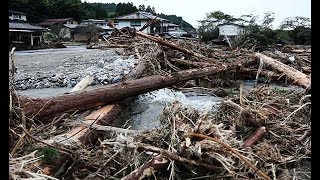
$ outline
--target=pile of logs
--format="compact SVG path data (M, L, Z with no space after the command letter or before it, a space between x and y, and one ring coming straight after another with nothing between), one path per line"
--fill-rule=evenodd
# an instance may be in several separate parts
M226 49L231 54L226 54L224 50L217 49L209 55L206 53L200 53L181 46L177 43L171 42L160 37L151 36L139 31L127 29L122 30L116 29L116 33L107 40L107 44L102 48L126 48L135 46L134 39L138 37L148 42L158 44L163 50L162 54L164 58L160 64L165 64L171 67L170 71L163 74L157 74L140 78L146 67L146 63L136 48L134 53L139 59L139 63L133 71L127 76L123 82L85 90L85 88L90 82L92 78L88 77L82 81L70 93L51 98L42 98L38 99L21 96L19 98L25 116L28 121L40 122L46 126L58 123L64 118L66 113L81 112L88 110L98 109L82 118L82 123L61 136L66 137L84 145L95 142L98 138L93 132L101 130L135 134L140 133L136 131L126 130L110 126L117 116L122 110L127 101L136 96L145 93L167 87L171 87L183 82L210 77L211 78L223 73L230 72L251 74L255 77L262 76L272 77L275 79L285 76L294 84L301 86L307 90L311 90L311 77L290 66L291 57L283 54L274 55L258 52L254 53L246 50L238 49ZM174 160L184 163L201 166L210 169L216 169L208 164L201 163L195 160L186 159L174 153L173 151L159 148L141 143L133 143L126 146L143 151L148 151L160 154L148 161L122 179L139 179L149 176L154 172L168 166L170 160ZM238 152L228 145L215 138L210 137L196 129L185 129L186 135L193 139L205 139L215 142L219 144L232 154L238 158L261 178L266 179L270 179L268 175L261 171ZM254 136L247 141L242 147L249 147L257 140L253 139L260 136L265 132L265 128L259 128ZM46 141L40 141L40 143L53 146L59 141L53 138ZM183 55L179 58L166 56L166 53L180 53ZM126 40L117 44L109 42L116 42L120 36L124 36ZM310 53L307 51L303 51L291 50L292 53ZM176 128L182 127L186 128L188 125L178 123ZM303 58L295 58L300 60L308 63L308 60ZM304 72L312 71L303 66ZM149 25L157 21L154 19ZM263 66L269 70L262 70ZM26 134L28 135L27 129L24 129ZM130 44L126 44L122 42L130 42ZM281 60L274 58L279 56ZM242 111L241 107L235 107ZM52 175L52 171L46 174Z

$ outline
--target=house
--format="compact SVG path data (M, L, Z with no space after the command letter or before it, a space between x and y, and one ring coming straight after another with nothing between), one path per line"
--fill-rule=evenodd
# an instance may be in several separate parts
M62 18L60 19L48 19L38 24L40 26L47 28L49 28L55 25L60 25L62 26L60 32L63 36L64 39L73 39L73 31L78 24L79 23L71 18Z
M121 16L114 18L114 23L117 28L129 27L134 28L138 30L144 26L148 22L154 19L158 19L160 21L159 22L152 25L143 30L144 33L151 34L162 34L168 32L169 32L169 27L172 29L176 28L176 26L174 27L172 26L172 22L170 21L156 16L151 13L142 11L137 12L126 15ZM170 26L171 23L171 28Z
M245 26L243 25L238 24L229 22L225 23L223 23L216 26L219 28L219 32L218 39L222 39L222 40L226 39L226 35L229 39L229 40L233 40L237 38L240 35L245 32Z
M9 42L12 46L12 44L16 46L23 45L29 45L33 46L34 45L38 45L43 42L43 33L47 31L47 28L45 28L35 25L31 24L27 22L27 15L24 13L12 11L9 11Z
M25 13L14 11L9 10L9 21L27 21L27 18Z
M175 31L179 31L180 30L180 26L176 24L172 23L169 23L168 26L168 31L170 32Z
M71 18L62 18L60 19L48 19L38 24L39 25L43 27L47 27L47 28L53 25L76 25L78 24L77 21L76 21Z
M87 19L89 20L84 20L79 24L81 25L85 25L92 24L96 25L96 26L101 28L105 30L107 30L112 29L108 26L108 22L104 20L96 19Z

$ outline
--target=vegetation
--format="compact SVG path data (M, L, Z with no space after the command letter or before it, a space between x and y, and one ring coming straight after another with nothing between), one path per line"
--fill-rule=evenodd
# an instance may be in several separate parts
M90 25L82 26L77 26L74 31L76 33L81 33L79 34L87 36L87 44L90 44L91 40L95 37L99 35L100 32L103 32L103 29L93 24L88 24Z
M108 19L127 14L135 12L139 10L148 12L156 14L155 8L153 7L141 5L138 7L134 6L133 3L95 3L81 2L81 0L9 0L9 9L11 10L23 12L28 14L28 21L38 23L46 19L51 18L67 18L71 17L78 21L85 19ZM195 32L195 28L180 17L173 15L158 14L160 17L168 19L177 24L183 29L187 31L191 30Z
M9 10L20 11L28 14L28 21L37 23L42 21L48 18L60 18L71 17L75 19L76 20L80 20L83 13L83 7L81 1L82 0L10 0L9 3Z
M185 21L184 21L182 17L174 15L166 15L161 13L156 15L160 16L159 17L170 20L171 21L176 24L180 25L180 28L186 31L194 31L196 30L192 25Z
M222 23L233 22L237 20L239 20L238 19L230 15L224 13L220 11L213 11L215 12L207 13L206 18L205 20L199 21L201 24L198 29L198 32L201 37L202 41L206 42L218 38L219 32L217 25L221 24Z
M47 40L54 42L61 42L66 34L67 34L67 31L64 30L62 25L53 25L50 27L50 31L45 34L44 37Z
M217 26L222 23L230 22L234 22L247 25L245 29L245 34L241 35L234 43L234 45L239 46L251 48L252 47L261 46L263 47L275 45L278 42L284 42L298 44L302 44L306 45L311 43L311 27L309 18L301 17L290 17L285 19L282 23L280 29L272 30L272 24L274 20L274 13L270 12L266 12L260 24L257 21L259 17L252 14L248 15L242 15L239 19L232 16L224 13L220 11L213 11L215 12L208 13L205 20L199 21L201 23L198 29L198 32L201 37L203 41L210 41L217 38L219 34Z
M47 163L51 163L52 159L55 157L59 156L59 154L60 154L58 150L50 147L44 147L42 148L37 148L39 154L42 155L43 155L42 160Z

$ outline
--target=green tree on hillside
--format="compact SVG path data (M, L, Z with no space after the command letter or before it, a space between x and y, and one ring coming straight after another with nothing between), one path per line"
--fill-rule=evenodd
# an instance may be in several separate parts
M310 19L305 17L296 16L294 17L289 17L287 18L281 23L280 28L283 29L293 29L297 27L302 27L309 28L311 27L311 23Z
M118 3L116 6L116 13L119 17L120 16L136 12L137 11L138 11L137 7L132 4L134 3Z
M139 5L138 10L141 11L145 11L146 10L145 5Z
M155 8L153 6L152 8L148 5L146 9L144 10L147 12L155 14L156 12L155 13Z

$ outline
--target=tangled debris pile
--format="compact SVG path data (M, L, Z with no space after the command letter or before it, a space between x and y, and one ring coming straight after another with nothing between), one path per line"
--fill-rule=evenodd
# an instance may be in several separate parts
M299 169L299 164L311 157L311 128L310 74L301 73L310 67L311 58L308 50L290 49L288 54L288 47L282 54L277 51L257 53L239 48L213 48L202 43L191 40L174 40L174 43L155 36L150 36L128 28L119 30L98 48L124 48L123 53L134 57L139 62L132 71L128 72L121 82L85 91L81 91L48 99L34 99L16 95L13 84L15 79L11 77L10 112L10 179L28 178L67 179L142 179L148 177L158 179L186 179L191 178L208 179L289 179L299 175L289 171ZM114 126L120 113L134 100L132 97L166 87L171 87L178 90L196 91L201 90L217 94L225 99L216 111L201 110L186 106L178 101L170 103L164 108L160 118L160 127L156 130L138 130L130 129L130 124L126 123L118 127ZM287 84L297 84L303 88L296 90L284 87L276 88L270 83L276 83L283 86ZM247 88L240 82L245 79L255 80L254 86ZM258 83L259 76L264 76L263 83ZM233 90L225 89L232 86Z

